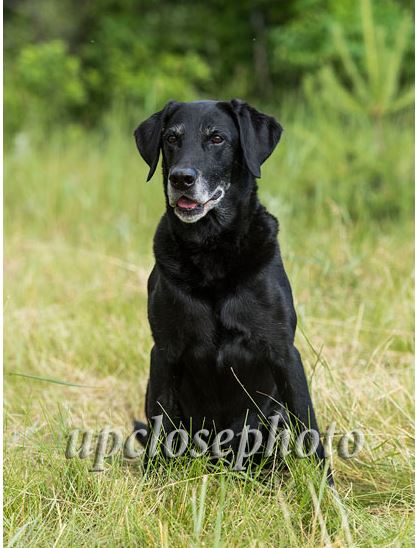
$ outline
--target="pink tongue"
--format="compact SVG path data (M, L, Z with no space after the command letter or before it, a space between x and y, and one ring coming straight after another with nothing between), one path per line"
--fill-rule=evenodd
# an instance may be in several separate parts
M183 196L178 200L177 204L180 208L187 209L192 210L190 209L195 209L198 205L198 203L187 198Z

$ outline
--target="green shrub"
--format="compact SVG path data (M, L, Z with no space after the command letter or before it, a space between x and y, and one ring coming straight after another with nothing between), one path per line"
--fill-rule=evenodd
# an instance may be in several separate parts
M403 17L398 23L390 43L387 39L385 28L377 25L374 18L370 0L361 0L362 45L363 57L356 63L350 50L345 33L340 25L332 25L333 46L343 73L339 76L333 64L325 66L314 76L307 76L304 83L304 88L311 103L320 102L326 105L326 109L333 109L342 114L351 115L362 114L378 123L387 115L397 113L412 106L414 102L414 86L403 88L402 83L405 66L404 55L410 38L411 22L407 17Z
M82 79L80 63L78 58L68 53L65 43L59 39L48 42L26 45L21 49L14 65L8 63L8 70L6 74L5 99L5 106L6 122L8 127L18 127L36 122L46 123L61 122L67 119L74 113L74 109L83 105L86 100L86 93Z
M333 77L352 94L348 99L339 89L330 93L329 102L354 105L360 100L360 108L386 108L385 103L397 110L410 102L410 95L400 96L394 82L410 83L414 80L413 15L411 2L394 0L373 1L373 19L367 18L377 30L368 29L369 43L364 42L360 0L294 0L290 2L257 1L197 2L186 0L175 4L153 0L133 1L94 0L75 3L70 0L41 0L35 5L29 0L5 4L5 86L7 135L28 128L28 116L47 122L67 120L87 127L98 126L113 106L133 106L135 110L150 112L160 108L167 99L223 98L240 97L263 107L269 102L275 109L286 97L300 94L302 78L330 64L333 69L323 71L323 85L335 90L335 83L327 81ZM376 53L381 56L381 69L370 96L368 92L367 65L372 48L372 39L376 45ZM358 95L357 77L353 82L348 68L353 65L365 81L367 97ZM397 52L401 58L401 79L397 80L395 67L398 63ZM391 83L386 85L383 77L391 73ZM378 88L386 94L378 97Z
M411 28L407 18L402 19L390 44L386 39L382 28L376 25L369 0L361 0L362 48L364 54L361 62L356 62L349 49L345 35L339 26L334 26L332 33L334 48L338 56L338 61L344 72L344 78L339 76L333 65L324 66L317 74L307 76L304 81L304 90L308 115L295 127L300 141L299 150L305 150L304 160L308 168L303 174L304 190L313 206L322 206L326 200L341 210L345 218L355 220L367 214L378 220L412 214L413 207L413 154L412 115L411 108L414 103L414 87L403 88L404 54Z
M366 6L358 0L354 2L350 0L296 0L288 6L291 16L282 24L271 26L269 33L271 48L271 70L281 84L287 86L301 81L306 74L313 74L324 65L335 62L336 73L340 76L343 70L338 61L339 53L335 47L333 32L336 25L343 33L344 43L354 63L363 65L367 54L363 36L363 8L370 10L370 3ZM383 29L384 39L390 43L395 41L399 29L407 20L410 31L414 25L409 12L404 9L408 5L391 0L384 0L383 2L373 1L372 6L374 24ZM413 40L411 38L404 43L404 54L403 75L406 81L410 82L414 80L413 66L414 62Z

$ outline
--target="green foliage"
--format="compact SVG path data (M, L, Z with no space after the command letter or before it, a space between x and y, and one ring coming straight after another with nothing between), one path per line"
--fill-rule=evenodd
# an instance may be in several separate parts
M411 107L414 103L414 86L404 87L404 52L410 36L410 21L406 18L402 19L392 36L392 45L388 44L383 28L376 25L369 0L361 0L361 18L363 54L359 61L355 61L344 32L338 24L332 27L333 50L337 53L334 64L325 66L316 73L305 77L303 82L304 96L306 100L305 110L299 113L299 122L295 127L295 138L300 140L300 151L305 151L304 161L309 167L303 174L303 185L313 203L321 206L324 197L335 202L346 219L356 220L364 215L371 214L374 219L394 219L403 214L411 216L413 209L413 180ZM336 66L342 67L338 73ZM399 154L400 149L407 154Z
M360 106L399 109L409 102L412 93L401 98L395 89L398 81L402 89L413 82L414 59L411 36L407 37L406 28L412 29L412 10L408 2L373 2L373 19L361 17L360 3L347 0L295 0L291 2L276 2L265 0L196 3L192 0L184 0L174 5L170 1L96 0L74 4L72 0L39 0L36 6L29 0L21 0L17 3L8 2L5 9L6 117L8 135L29 126L28 114L42 122L69 120L88 126L97 125L113 105L147 113L160 107L168 98L191 100L195 98L236 96L273 108L289 95L297 94L305 74L314 74L325 65L332 65L331 73L327 67L321 75L325 86L343 82L347 92L329 98L331 102L350 103L351 108L360 98ZM367 94L368 76L372 79L372 93L366 99L355 75L352 81L352 65L364 80ZM382 70L377 74L373 72L372 49L376 52ZM363 33L363 20L371 22L371 26ZM385 85L383 77L388 75L390 79Z
M301 81L306 74L314 73L324 65L334 61L338 56L333 37L333 30L336 25L343 32L344 42L354 63L361 63L365 58L365 45L363 41L363 27L360 4L360 0L326 0L299 0L291 3L291 15L283 24L270 27L271 55L271 62L274 72L280 79L281 86L287 82L293 84ZM383 29L386 38L391 42L401 22L406 18L412 28L412 15L405 7L411 7L406 1L404 6L394 0L384 0L384 2L372 1L375 22ZM408 40L405 47L405 62L403 68L407 82L413 81L414 56L413 51L413 40ZM339 76L341 67L339 63L336 67L336 71Z
M167 53L161 54L157 60L148 58L146 52L137 47L135 55L131 56L120 55L120 51L110 51L107 58L110 62L106 72L106 78L101 78L95 69L90 73L90 78L98 77L94 83L97 92L106 85L105 80L110 84L116 102L120 101L129 103L142 105L142 109L153 112L170 99L183 100L193 100L197 95L196 86L208 81L210 76L210 70L207 64L195 53L189 52L183 56Z
M66 44L60 40L26 45L19 51L15 64L11 69L10 75L6 76L5 96L6 120L9 126L30 125L35 121L46 123L64 121L76 112L76 108L85 104L86 94L81 75L80 59L68 53Z
M363 56L357 63L353 58L345 33L340 25L332 25L332 32L334 48L344 72L339 76L334 66L324 66L316 76L310 76L305 79L305 90L311 103L319 101L328 108L347 115L362 114L376 121L389 114L400 112L414 104L414 86L411 85L404 89L402 85L404 66L403 62L405 51L410 39L411 21L406 17L402 17L394 30L391 45L388 43L385 29L377 25L372 12L371 0L361 0L361 13ZM343 77L348 81L347 85Z
M193 49L182 52L159 47L156 35L147 31L143 22L139 32L134 18L127 20L108 16L103 16L101 26L93 31L94 40L83 46L82 53L85 64L85 73L90 95L90 101L96 105L94 109L99 117L102 113L102 105L109 107L115 104L139 105L141 109L148 111L156 110L169 99L188 100L195 98L200 88L209 81L211 74L208 63Z

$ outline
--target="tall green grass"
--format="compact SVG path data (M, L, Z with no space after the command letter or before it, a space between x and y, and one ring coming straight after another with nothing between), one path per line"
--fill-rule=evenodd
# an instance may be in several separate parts
M152 264L152 236L164 207L160 176L145 184L147 169L137 153L132 136L133 124L114 117L100 132L88 133L73 127L41 135L30 132L19 135L6 151L5 180L5 538L8 545L115 546L237 546L408 546L413 544L413 323L412 218L413 140L408 116L384 119L382 132L364 118L354 119L305 107L295 109L288 106L274 113L286 130L277 151L265 165L259 187L261 199L280 220L280 243L294 292L299 320L298 341L322 428L336 420L338 433L360 427L366 434L366 447L355 461L332 460L340 502L321 486L321 476L310 462L295 462L288 474L277 473L266 479L234 473L220 464L213 473L204 460L181 460L144 477L140 464L113 460L102 474L91 474L91 462L64 459L66 433L75 426L99 429L108 424L130 431L132 417L142 417L151 341L146 315L146 280ZM82 388L11 375L18 373L77 384Z

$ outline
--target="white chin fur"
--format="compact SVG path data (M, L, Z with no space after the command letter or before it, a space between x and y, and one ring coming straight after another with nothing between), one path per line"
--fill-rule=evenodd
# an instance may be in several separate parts
M194 223L201 219L201 218L205 216L206 212L205 210L204 210L199 213L195 215L192 215L184 213L176 208L175 207L174 212L179 219L183 222L188 223Z

